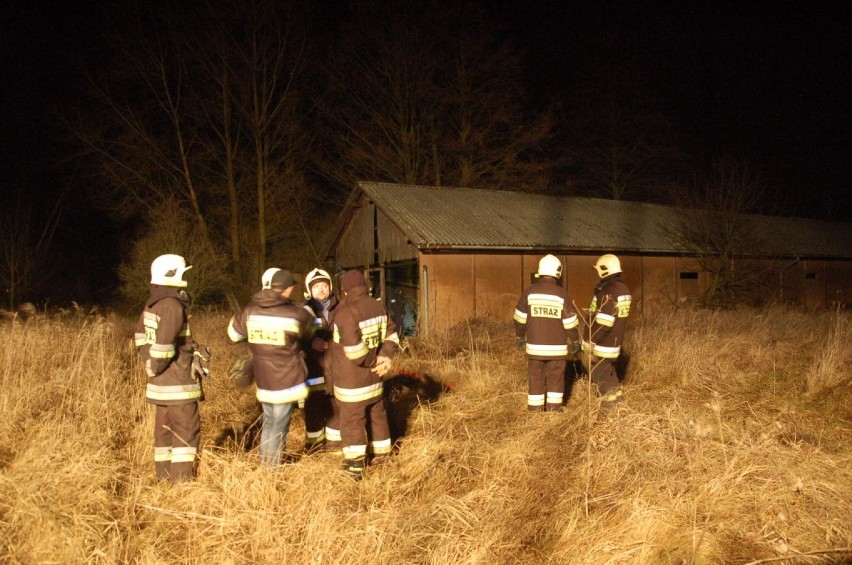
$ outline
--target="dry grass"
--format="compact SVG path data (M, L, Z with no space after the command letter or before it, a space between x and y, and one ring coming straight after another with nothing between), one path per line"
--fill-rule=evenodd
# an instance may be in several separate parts
M143 379L130 344L131 322L94 316L41 317L2 326L0 346L0 561L7 563L469 563L832 563L852 559L852 450L850 435L848 317L769 310L714 313L683 310L659 320L633 323L628 338L630 358L625 404L613 413L599 413L586 378L575 382L567 413L527 414L524 358L514 351L510 323L479 320L406 349L397 366L456 385L450 393L397 378L390 390L390 410L397 430L405 431L392 462L369 469L362 484L347 478L332 455L313 455L275 471L258 468L252 425L259 413L251 393L234 390L224 379L230 358L225 336L226 314L195 315L192 333L214 348L213 379L202 407L203 447L197 482L174 487L154 481L151 454L152 412L143 400ZM295 418L287 448L298 453L303 445L302 420Z

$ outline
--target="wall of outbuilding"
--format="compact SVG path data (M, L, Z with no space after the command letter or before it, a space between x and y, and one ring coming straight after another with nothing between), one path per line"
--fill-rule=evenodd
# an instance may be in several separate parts
M362 268L384 266L416 261L419 280L412 283L411 292L417 294L420 331L445 329L471 318L488 316L508 321L523 289L532 282L539 260L544 253L452 250L420 252L384 213L366 198L361 198L333 250L336 268ZM672 307L688 304L701 295L707 285L707 275L694 259L672 256L616 252L621 261L625 280L633 295L632 316L652 316ZM846 302L852 291L852 260L799 260L779 259L762 261L767 267L761 282L767 295L813 310L831 308L838 301ZM584 316L598 279L593 265L600 253L556 253L564 267L563 280L567 291Z
M494 317L500 319L510 319L519 296L532 281L542 254L478 253L433 253L420 255L420 296L421 320L429 320L430 330L445 329L473 317ZM621 260L626 284L630 286L634 299L634 315L643 315L648 308L645 299L649 277L653 287L650 295L656 299L655 306L671 305L676 288L671 282L676 259L632 256L623 256ZM556 254L563 264L563 283L578 309L585 315L595 287L599 280L593 265L599 255L576 255Z

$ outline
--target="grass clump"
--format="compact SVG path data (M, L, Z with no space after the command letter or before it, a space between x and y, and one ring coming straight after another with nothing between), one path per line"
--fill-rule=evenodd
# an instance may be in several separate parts
M650 563L841 562L852 557L852 448L850 441L848 314L803 314L777 307L726 312L681 310L657 319L631 321L627 338L626 402L615 411L602 414L587 379L576 379L564 414L526 412L526 362L514 349L511 321L475 320L428 340L411 341L395 362L396 376L388 382L388 404L398 448L391 462L368 469L361 484L350 480L332 454L311 455L272 471L258 466L255 436L259 411L252 392L232 388L226 377L231 356L225 333L227 314L198 313L190 320L195 337L213 348L212 377L202 409L202 444L197 481L173 487L153 479L151 410L144 402L144 379L131 345L132 321L96 315L44 316L0 326L0 561L11 563L262 563L282 560L303 563ZM304 443L303 420L294 417L287 450L299 455Z

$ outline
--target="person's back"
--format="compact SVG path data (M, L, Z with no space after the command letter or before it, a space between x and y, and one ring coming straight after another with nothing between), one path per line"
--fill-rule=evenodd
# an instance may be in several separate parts
M598 347L598 353L608 353L600 357L617 356L623 344L627 321L632 301L631 291L618 273L600 281L596 287L590 311L595 314L592 323L591 336L593 341ZM612 348L607 351L603 348Z
M360 478L366 465L368 450L376 457L383 457L391 452L390 430L384 405L382 377L391 369L391 359L397 349L399 342L394 324L381 304L369 296L363 274L353 269L342 276L341 285L345 297L335 312L333 327L332 368L334 375L334 395L339 404L342 442L345 468L356 478Z
M630 312L632 297L629 289L622 279L622 271L620 261L615 255L607 254L600 257L594 266L600 278L600 282L596 285L589 311L593 316L590 332L591 341L587 346L591 353L589 371L593 382L597 385L601 399L602 407L609 408L623 401L623 392L615 367L615 361L621 355L627 319Z
M572 302L564 288L553 277L542 277L527 288L520 300L526 301L529 314L527 318L525 331L526 353L530 358L544 360L558 358L566 358L569 352L569 343L579 341L579 334L576 330L578 318ZM568 328L564 319L568 319Z
M528 360L528 377L529 385L527 403L528 411L562 411L565 384L564 375L568 355L578 352L580 340L578 328L579 320L576 310L568 294L558 282L562 274L562 264L554 255L546 255L540 260L537 275L538 280L525 290L518 301L513 316L519 348L526 353Z
M305 310L274 289L264 289L253 295L251 304L246 307L234 324L234 328L245 329L254 364L254 375L258 390L258 401L295 401L307 394L305 382L307 370L301 355L301 340L305 334L309 321L309 315Z
M200 440L200 416L198 403L204 396L194 361L196 357L196 344L191 335L186 312L190 300L185 290L187 283L183 279L184 273L191 268L181 255L167 254L158 257L151 263L151 276L150 295L136 325L134 339L147 376L146 401L155 406L154 439L154 459L157 478L177 482L189 480L194 477L194 465Z
M263 420L261 434L260 457L262 465L275 466L281 462L281 456L286 444L292 412L297 402L309 396L306 383L307 369L301 354L303 343L308 335L310 315L304 308L289 300L295 284L291 272L281 269L268 269L262 278L263 288L252 297L252 303L230 321L228 328L229 337L233 343L247 342L252 355L252 374L257 386L256 396L263 406Z
M383 306L368 294L366 287L357 287L349 292L335 313L334 324L334 343L338 346L332 347L332 364L337 385L346 388L354 388L382 382L370 369L375 365L380 348L386 339L392 335L397 339L394 325Z

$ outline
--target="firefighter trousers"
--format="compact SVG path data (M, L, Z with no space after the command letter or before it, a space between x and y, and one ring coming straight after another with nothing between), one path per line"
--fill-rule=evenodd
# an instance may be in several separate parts
M200 441L200 419L198 402L192 402L187 404L177 405L157 405L155 415L154 444L156 474L159 479L167 479L174 483L191 480L193 476L194 465L197 457L197 451Z
M533 359L528 359L528 378L529 382L527 406L530 411L554 411L562 409L565 384L565 377L566 359L543 360Z
M330 409L328 415L325 425L325 445L327 451L338 451L341 449L342 441L340 426L340 402L332 395L328 395Z
M596 384L601 397L605 395L621 386L616 372L615 365L617 358L612 359L608 358L596 358L597 362L593 362L590 373L592 382Z
M389 425L383 396L356 402L339 402L340 414L340 426L344 458L348 460L363 458L367 455L368 451L373 455L385 455L391 453L391 443Z
M311 391L304 403L304 417L306 433L306 443L305 447L306 451L310 451L321 446L325 442L326 436L325 428L331 409L330 396L323 390Z

